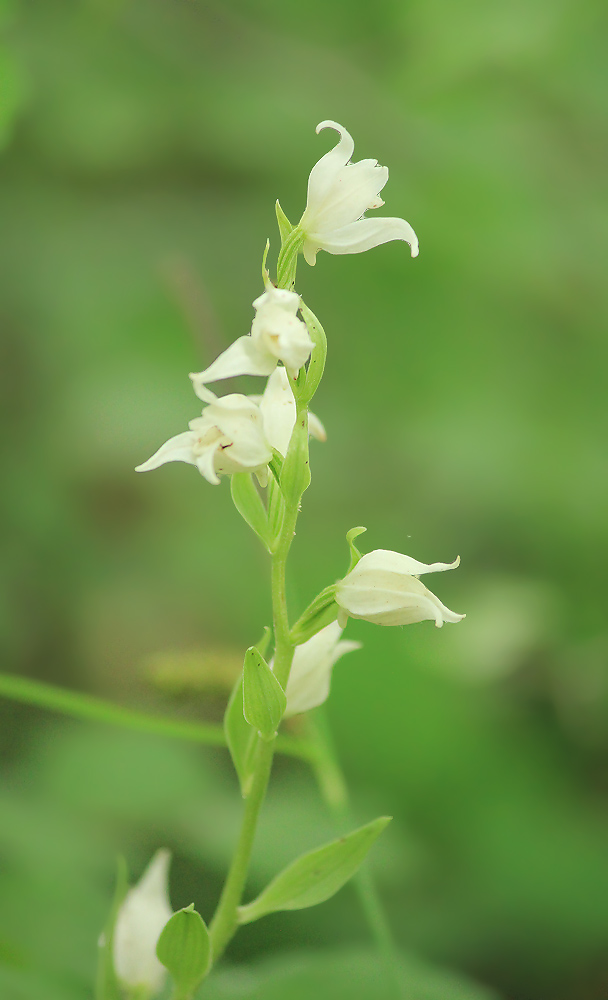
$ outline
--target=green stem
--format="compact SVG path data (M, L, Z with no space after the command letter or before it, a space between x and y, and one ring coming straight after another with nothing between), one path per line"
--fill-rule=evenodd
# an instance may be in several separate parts
M317 780L322 797L339 827L354 826L345 777L338 761L327 720L322 710L317 710L314 717L308 719L311 742L317 752L308 758ZM383 959L386 970L395 987L395 996L403 997L404 993L393 935L383 905L368 864L364 864L352 879L370 930Z
M218 960L237 929L238 923L238 909L246 883L257 824L269 781L274 751L278 739L268 742L259 739L252 783L245 805L239 838L228 875L210 929L214 963ZM272 558L271 586L275 643L274 672L282 686L286 685L293 657L294 647L291 641L286 598L286 563L294 533L300 503L295 502L286 508L281 534ZM305 756L310 757L310 748Z
M273 742L266 742L259 738L257 748L257 757L253 781L245 805L239 838L226 882L224 886L216 912L210 926L213 961L217 961L237 929L237 912L246 881L258 819L267 789L272 763L274 748Z
M174 738L211 746L225 747L226 742L222 727L208 724L186 722L151 715L117 705L84 693L64 689L32 679L0 673L0 695L9 699L84 720L92 721L169 738ZM275 742L275 750L284 754L308 760L312 751L307 742L280 735Z

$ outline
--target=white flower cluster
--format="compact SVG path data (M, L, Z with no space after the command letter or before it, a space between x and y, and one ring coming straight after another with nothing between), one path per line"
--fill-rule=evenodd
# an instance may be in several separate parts
M149 471L169 462L179 461L196 466L208 482L218 485L220 476L240 472L254 472L263 486L267 480L267 468L274 448L285 456L295 421L295 402L290 382L308 361L314 346L305 322L297 316L301 299L296 292L271 286L253 302L255 314L249 334L240 337L205 370L190 375L196 395L207 404L201 415L191 421L188 430L171 438L147 461L136 468L138 472ZM332 121L324 121L317 126L317 132L329 127L339 132L340 139L336 147L323 156L312 169L309 179L307 205L298 227L303 237L302 250L307 263L314 265L319 248L333 254L358 253L392 240L405 240L410 244L412 257L418 254L418 240L412 228L404 219L391 218L365 219L364 212L384 204L378 195L388 180L388 169L371 160L349 163L355 149L352 137L342 126ZM207 387L209 383L241 375L270 377L262 398L233 394L218 398ZM313 436L325 441L325 433L319 421L311 414L310 431Z

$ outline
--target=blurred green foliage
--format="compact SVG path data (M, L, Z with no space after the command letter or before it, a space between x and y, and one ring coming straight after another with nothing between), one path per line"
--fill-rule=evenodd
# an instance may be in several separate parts
M230 678L236 651L256 641L269 614L266 555L231 506L226 482L214 489L183 465L138 478L131 470L198 411L187 377L249 328L265 239L278 251L273 205L276 197L294 222L304 208L307 173L332 140L313 127L328 116L345 124L356 140L356 158L374 156L391 168L384 213L407 217L420 236L421 255L413 262L397 243L354 257L320 256L314 272L301 263L297 285L329 334L328 368L314 405L330 435L326 445L313 445L313 476L293 554L294 611L345 570L345 531L366 523L365 546L395 548L427 561L463 558L459 571L441 579L440 597L468 618L455 629L348 627L365 648L336 671L329 713L361 821L388 811L396 818L373 859L399 944L430 962L455 966L514 1000L599 1000L607 994L608 890L606 788L608 693L605 561L607 518L605 297L605 8L594 0L487 1L308 0L305 8L269 0L47 0L42 4L0 2L0 298L2 400L5 410L2 636L6 669L188 717L219 718L218 676ZM211 915L238 823L239 796L226 754L63 720L3 702L1 740L5 763L0 795L0 993L8 1000L80 1000L91 995L97 935L110 903L116 852L124 851L135 876L161 843L175 851L173 903ZM339 996L337 981L370 996L373 960L345 979L352 942L368 947L365 925L349 888L322 908L268 918L241 931L228 956L237 963L265 954L261 968L217 973L216 996L275 996ZM252 892L298 853L334 835L304 768L282 760L264 818L252 879ZM209 700L199 676L190 699L175 698L183 683L152 685L150 663L193 662L202 648L214 651ZM290 985L283 949L295 950L311 971Z

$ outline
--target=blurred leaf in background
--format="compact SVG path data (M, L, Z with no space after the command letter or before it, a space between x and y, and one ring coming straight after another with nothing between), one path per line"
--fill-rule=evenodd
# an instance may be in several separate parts
M267 556L231 507L227 484L209 488L192 469L173 465L144 481L131 470L200 410L187 379L250 327L265 238L278 250L273 206L277 196L292 221L304 210L308 171L330 144L313 127L330 117L352 132L357 154L390 165L386 204L416 228L422 252L414 262L397 243L342 259L321 254L313 272L301 264L297 284L329 335L328 371L314 402L329 440L311 447L313 476L294 549L291 601L295 612L344 572L343 535L352 524L368 524L367 548L389 547L423 560L463 558L458 574L442 582L441 599L469 616L451 632L421 625L400 631L348 624L363 652L337 666L328 710L361 821L384 812L396 816L373 861L399 944L424 962L456 967L512 1000L601 1000L607 991L608 887L606 793L608 694L605 558L607 543L605 232L605 7L594 0L523 3L309 0L305 9L271 0L49 0L36 4L0 3L0 271L1 385L5 419L1 630L5 669L186 718L219 719L232 668L268 621ZM96 942L111 896L116 852L124 851L135 877L160 843L175 851L173 906L193 902L207 920L218 896L241 805L226 753L67 722L2 701L0 991L11 1000L80 1000L91 995ZM240 932L227 958L238 967L220 974L268 996L293 966L280 953L298 951L312 992L342 979L346 950L369 942L349 887L316 912L273 916ZM277 771L252 873L252 893L296 856L335 835L303 767L283 760ZM373 982L373 961L363 957L357 983Z

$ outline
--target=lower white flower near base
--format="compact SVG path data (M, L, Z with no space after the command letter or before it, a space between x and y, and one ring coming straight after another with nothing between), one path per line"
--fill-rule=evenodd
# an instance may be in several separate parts
M296 647L286 690L287 705L285 718L308 711L324 703L329 695L332 670L336 662L347 653L361 648L361 642L341 640L342 628L334 621L306 642Z
M166 976L166 970L156 957L156 944L163 928L173 914L168 895L168 874L170 855L167 850L158 850L137 884L129 890L119 910L114 930L113 959L116 975L122 987L126 990L132 991L138 988L154 996L160 991Z
M334 128L341 135L338 144L317 162L309 175L307 205L298 227L304 235L303 254L309 265L315 265L317 250L322 249L332 254L360 253L392 240L402 240L409 243L412 258L418 255L418 239L410 224L401 218L363 218L365 211L381 207L385 203L378 195L388 181L388 168L379 166L376 160L368 159L350 163L355 148L353 139L344 127L329 119L316 126L317 133L326 128Z
M449 610L418 578L421 574L451 570L459 565L459 557L451 564L440 563L424 564L404 554L388 550L378 549L364 555L346 577L338 583L335 600L341 609L340 624L344 625L349 616L382 625L404 625L432 619L438 628L446 622L455 623L466 617Z
M306 363L314 346L305 323L296 316L300 303L299 294L288 290L271 287L253 302L256 312L250 334L239 338L204 371L190 375L196 394L205 399L199 390L210 382L241 375L252 375L269 376L274 370L280 360L294 377L300 368Z
M259 408L249 397L239 394L233 394L218 398L208 390L202 389L202 396L209 404L203 411L202 416L189 421L189 430L171 438L147 461L135 468L137 472L151 471L168 462L179 461L196 466L207 481L214 485L220 484L219 476L243 472L254 472L264 486L267 480L267 466L272 457L272 451L264 432L263 418Z

